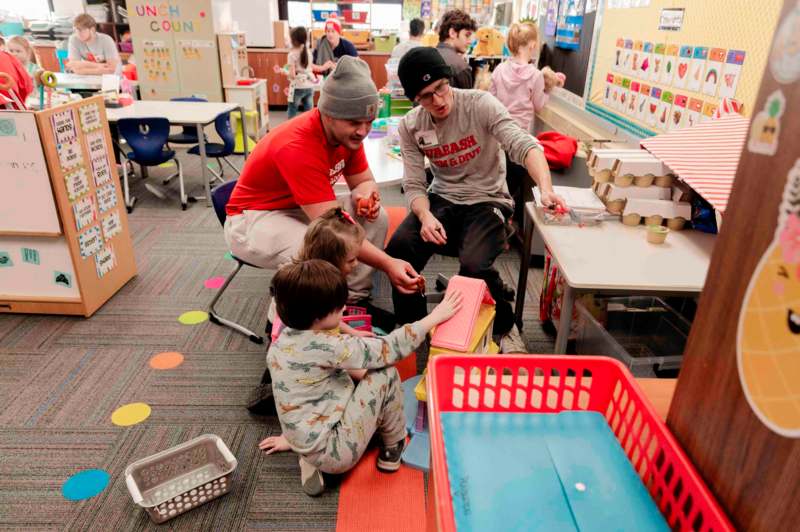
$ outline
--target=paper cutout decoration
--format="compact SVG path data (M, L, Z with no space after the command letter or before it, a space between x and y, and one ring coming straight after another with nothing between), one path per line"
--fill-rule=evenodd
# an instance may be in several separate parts
M121 426L130 426L140 423L148 418L151 413L151 408L148 404L141 403L131 403L121 406L112 413L111 420L114 425Z
M651 90L650 97L647 109L647 116L646 123L651 126L656 126L658 119L658 113L662 91L659 87L653 87Z
M83 163L83 157L80 142L76 140L57 145L56 147L59 157L60 165L63 170L68 170Z
M96 270L98 278L101 278L115 268L117 264L116 257L111 244L107 244L99 250L95 256L95 260Z
M98 252L102 246L103 242L100 228L97 226L93 226L88 228L85 232L78 235L79 247L82 258L86 258Z
M22 262L38 265L40 264L40 256L38 250L30 248L21 248Z
M97 208L95 202L95 198L91 195L89 195L73 204L73 209L77 231L79 231L97 221Z
M739 80L743 63L746 55L744 51L738 50L729 50L727 56L719 86L718 94L720 98L734 98Z
M54 271L54 275L53 279L55 284L61 286L68 288L72 288L72 275L69 273L57 271Z
M216 276L205 280L203 285L207 288L212 289L219 289L223 285L225 281L225 277L220 276Z
M665 64L665 59L664 54L667 46L663 43L657 43L655 45L651 60L652 64L648 75L648 79L654 82L658 82Z
M178 319L179 322L185 325L195 325L203 322L208 319L208 314L203 311L189 311L180 315Z
M693 52L693 47L685 45L680 47L679 55L672 84L675 88L686 88L691 73L690 68Z
M0 251L0 267L11 267L13 266L13 262L9 253L5 251Z
M769 62L771 72L776 81L782 84L795 83L800 77L800 2L787 15L781 23L774 40Z
M52 127L54 132L55 140L55 144L58 145L69 143L77 140L77 132L72 108L53 114L51 118Z
M91 104L89 105L85 105L79 108L79 112L82 130L85 132L89 132L102 126L102 122L100 116L100 112L97 104Z
M702 108L703 106L703 101L695 98L691 98L688 103L687 124L688 127L692 127L700 122Z
M692 59L690 63L688 80L687 84L687 88L692 91L700 91L703 86L706 62L708 57L709 49L706 47L695 47L693 52Z
M715 96L718 84L722 75L723 63L726 57L726 50L721 48L712 48L709 52L705 73L703 75L703 83L702 92L710 96Z
M642 122L646 121L647 111L649 105L651 86L649 85L642 84L640 88L640 92L639 96L637 100L637 111L636 118Z
M607 75L603 99L604 105L609 106L610 108L611 100L611 93L613 89L614 85L614 78L613 74L609 73Z
M223 258L226 260L235 260L234 256L229 252L226 252Z
M98 469L87 469L79 472L67 479L62 486L61 491L63 497L68 500L77 501L87 499L95 496L103 491L109 483L110 479L110 475L105 471Z
M120 216L118 211L114 211L102 218L102 227L105 240L109 240L122 231Z
M117 195L115 187L113 183L110 183L101 187L96 190L98 205L101 213L104 213L117 206Z
M668 45L665 50L664 64L661 73L660 82L665 85L671 85L673 81L673 78L677 69L678 59L678 54L680 49L678 45Z
M672 109L670 113L669 130L676 130L685 127L687 120L687 111L688 97L684 95L676 95L674 97Z
M718 107L717 105L709 102L703 102L703 106L701 115L700 119L702 123L711 120L715 115L717 111Z
M181 365L184 360L184 355L178 352L162 352L151 357L149 364L151 368L159 370L165 370L172 369Z
M673 94L669 91L663 91L657 112L657 121L656 125L661 129L666 130L668 129L673 99Z
M777 152L780 133L780 120L785 108L786 102L785 98L780 90L776 90L766 99L765 106L752 120L748 143L748 149L752 152L772 156Z
M74 170L74 171L64 174L68 198L72 202L85 194L89 191L89 184L85 169L81 167Z
M800 337L800 158L788 174L778 214L778 221L773 240L762 256L750 280L740 312L737 334L737 364L740 381L748 403L758 418L771 430L786 437L800 437L800 366L797 362Z

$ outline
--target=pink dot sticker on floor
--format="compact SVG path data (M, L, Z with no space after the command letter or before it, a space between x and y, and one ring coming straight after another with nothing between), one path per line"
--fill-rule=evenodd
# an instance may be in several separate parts
M213 289L219 289L223 285L225 281L225 277L219 276L215 276L217 277L212 277L205 280L204 285L206 288Z

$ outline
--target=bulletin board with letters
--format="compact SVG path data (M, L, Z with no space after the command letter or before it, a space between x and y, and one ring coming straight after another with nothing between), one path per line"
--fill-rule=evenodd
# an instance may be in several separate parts
M707 0L697 1L654 0L641 3L607 2L598 34L586 109L637 136L643 137L687 127L710 118L725 97L742 103L745 116L751 116L769 51L772 36L779 19L780 3L743 0Z
M96 96L84 100L34 113L38 127L38 138L31 141L41 144L54 200L62 231L57 243L29 238L17 259L13 250L9 254L11 266L7 273L14 273L14 263L28 267L46 265L48 260L44 253L51 247L64 247L59 252L72 263L55 274L42 268L35 277L38 284L61 286L71 297L51 298L52 291L41 293L33 288L29 298L18 290L8 298L4 312L38 312L91 315L136 274L133 247L128 228L128 221L113 153L112 143L102 97Z

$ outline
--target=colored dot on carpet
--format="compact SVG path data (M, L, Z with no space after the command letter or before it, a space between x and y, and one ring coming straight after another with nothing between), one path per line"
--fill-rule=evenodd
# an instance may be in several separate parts
M151 412L151 407L144 403L131 403L118 408L118 409L113 412L111 419L113 424L120 426L129 426L137 424L143 421L149 417Z
M183 354L176 352L163 352L153 356L149 362L150 366L154 369L163 370L172 369L182 364L184 360Z
M66 499L76 501L86 499L95 496L105 489L109 482L110 476L107 472L99 469L87 469L79 472L67 479L62 486L62 494Z
M193 325L201 323L208 319L208 314L204 311L189 311L180 315L178 319L179 322L186 325Z
M234 259L233 255L229 252L226 252L224 256L224 259L230 260L234 260Z
M213 289L219 289L223 285L225 281L225 277L220 276L216 276L205 280L204 285L206 288Z

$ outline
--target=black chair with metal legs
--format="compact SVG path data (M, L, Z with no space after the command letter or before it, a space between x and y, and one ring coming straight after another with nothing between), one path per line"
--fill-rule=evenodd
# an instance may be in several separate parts
M248 263L232 254L236 267L227 277L224 282L211 301L208 308L209 321L213 323L225 326L235 330L249 337L251 341L260 344L264 344L264 338L242 325L231 320L221 317L214 308L216 304L223 294L233 279L241 269L245 265L256 268L260 267ZM212 203L216 214L223 228L227 217L226 207L237 180L233 180L224 183L216 187L211 193Z

